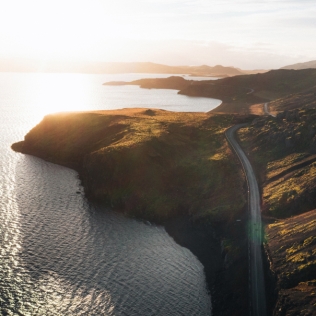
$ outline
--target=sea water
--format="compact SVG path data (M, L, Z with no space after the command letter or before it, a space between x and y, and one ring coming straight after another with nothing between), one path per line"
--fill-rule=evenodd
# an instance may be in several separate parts
M181 96L174 90L141 89L136 86L101 86L106 81L132 80L147 77L164 77L167 75L130 74L118 75L4 73L0 73L0 111L1 115L0 154L0 315L145 315L211 315L210 298L207 291L203 266L190 251L176 244L162 227L143 223L117 214L111 210L90 204L86 199L75 171L42 160L32 156L15 153L10 148L11 144L19 140L48 113L66 111L100 110L133 107L144 107L161 108L173 111L208 111L220 104L219 100Z

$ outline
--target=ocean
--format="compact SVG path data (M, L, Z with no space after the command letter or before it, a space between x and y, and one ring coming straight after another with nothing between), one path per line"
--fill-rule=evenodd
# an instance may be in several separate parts
M203 98L193 98L180 95L174 90L141 89L136 86L101 86L106 81L117 81L153 77L164 77L168 75L142 74L101 75L76 74L0 73L0 111L1 115L0 152L0 315L164 315L211 315L211 301L207 290L203 266L191 252L175 243L162 227L124 217L107 208L93 205L86 200L77 173L73 170L47 162L32 156L15 153L10 148L11 144L19 140L47 114L54 112L69 111L101 110L134 107L160 108L172 111L208 111L220 104L219 100Z

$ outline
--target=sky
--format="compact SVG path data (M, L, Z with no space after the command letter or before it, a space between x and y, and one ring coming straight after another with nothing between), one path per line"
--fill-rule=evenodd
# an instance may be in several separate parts
M171 65L216 65L233 66L245 69L274 69L287 65L316 59L316 0L310 0L53 0L0 0L0 59L11 58L65 61L131 62L148 61Z

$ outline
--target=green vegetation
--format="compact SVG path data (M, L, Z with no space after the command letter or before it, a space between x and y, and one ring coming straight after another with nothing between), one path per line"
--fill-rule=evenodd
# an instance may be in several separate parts
M266 225L266 240L265 249L270 261L270 268L277 284L273 283L278 291L273 315L300 315L304 309L304 315L312 315L316 305L315 286L316 272L316 211L310 211L316 208L316 109L298 109L289 111L280 112L276 117L260 117L255 119L250 126L242 129L238 132L239 138L249 154L258 176L262 192L262 208L266 221L275 223Z
M299 93L292 93L289 95L283 98L278 98L270 103L269 105L271 110L274 111L279 111L290 110L299 108L301 109L316 108L316 86Z
M307 311L313 311L316 303L316 247L316 212L315 210L272 224L268 225L266 229L267 233L268 245L267 249L272 260L272 268L278 277L279 295L275 310L282 310L284 315L301 315L302 307ZM307 312L306 315L313 315Z
M282 218L308 211L316 207L316 200L313 198L316 193L316 183L315 179L316 173L316 119L316 110L310 109L305 110L296 110L279 113L277 117L264 117L256 119L249 127L242 129L239 133L241 140L251 153L252 160L259 173L259 177L262 183L263 199L263 208L266 213L274 217Z
M160 222L178 215L188 214L197 217L206 217L213 221L225 221L233 218L244 206L246 201L242 190L243 184L243 175L225 141L224 130L236 122L236 118L231 115L209 115L201 113L177 113L158 110L131 109L125 110L49 115L25 136L25 141L13 145L13 149L38 156L50 161L77 169L83 182L87 196L92 199L103 202L129 215Z

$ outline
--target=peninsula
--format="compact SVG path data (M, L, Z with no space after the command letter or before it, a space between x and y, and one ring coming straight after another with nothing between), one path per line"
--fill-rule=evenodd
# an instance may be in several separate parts
M13 144L12 148L16 151L37 156L51 162L73 168L79 172L87 198L94 202L108 205L128 216L163 224L168 232L180 244L187 247L198 256L204 266L213 301L213 315L243 315L248 309L248 294L247 188L242 168L225 139L225 131L237 124L246 123L236 134L255 171L262 197L262 209L265 228L263 256L267 292L268 313L275 315L295 315L304 309L308 315L315 307L315 235L316 183L315 176L316 150L315 69L300 70L279 70L257 75L240 76L216 81L193 82L174 76L165 80L145 80L134 83L149 87L179 89L187 94L223 98L223 105L209 113L180 113L149 109L126 109L111 111L64 113L48 115L26 135L24 141ZM275 116L264 115L267 111L266 102Z
M200 260L204 266L207 280L212 294L214 315L225 312L230 315L233 310L240 315L248 308L248 296L241 293L247 293L247 240L246 233L247 201L245 179L237 159L231 151L225 139L224 130L237 123L251 122L255 116L231 115L222 115L203 113L182 113L148 109L124 109L112 111L86 112L52 114L47 116L25 136L24 141L12 145L13 150L37 156L49 161L73 168L78 171L84 187L86 196L93 202L108 205L128 216L165 225L167 231L177 242L191 250ZM239 269L238 276L231 277ZM231 305L224 304L229 298Z
M291 70L279 69L260 74L243 75L215 80L205 80L201 81L195 80L188 80L181 77L174 76L167 78L147 79L143 79L130 82L107 82L106 85L121 85L125 84L134 85L138 85L142 88L171 89L179 90L178 94L197 97L208 97L223 100L222 104L211 112L223 113L264 114L262 110L262 103L276 101L272 105L273 110L282 111L299 107L314 107L315 95L316 69ZM290 98L294 105L289 105ZM304 94L304 100L301 99Z

